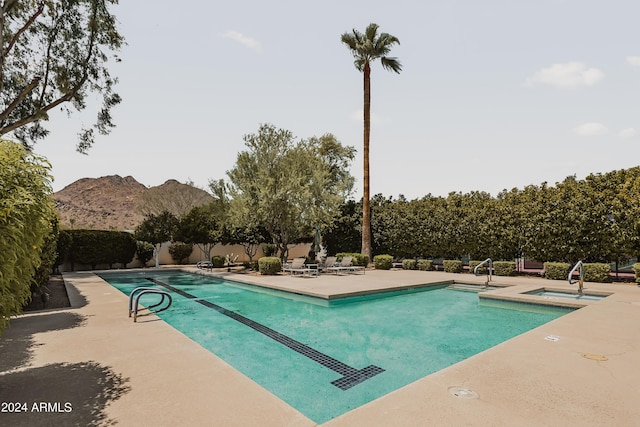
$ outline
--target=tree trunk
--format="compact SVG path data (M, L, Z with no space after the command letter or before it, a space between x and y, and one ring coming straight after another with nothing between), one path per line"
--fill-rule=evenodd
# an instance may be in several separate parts
M370 262L372 260L371 245L371 230L370 207L370 191L369 150L370 128L370 67L368 61L364 67L364 109L363 113L364 119L364 142L363 146L364 164L363 191L363 205L362 238L362 247L361 252L369 257Z

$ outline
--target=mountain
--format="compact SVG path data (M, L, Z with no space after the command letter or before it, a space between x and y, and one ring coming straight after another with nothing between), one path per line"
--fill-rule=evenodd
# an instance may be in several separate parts
M160 186L148 188L131 176L123 177L116 175L97 178L83 178L67 186L53 195L61 220L61 226L66 228L112 230L133 230L144 218L143 213L150 210L152 204L154 208L160 203L159 199L165 198L168 202L167 209L186 209L190 208L184 203L201 204L205 203L212 198L206 191L197 188L174 180L169 180ZM175 206L175 199L182 201L179 208Z

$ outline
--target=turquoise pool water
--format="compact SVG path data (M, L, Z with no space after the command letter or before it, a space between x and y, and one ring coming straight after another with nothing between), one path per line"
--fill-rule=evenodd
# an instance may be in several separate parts
M170 309L158 314L162 319L285 401L315 422L322 423L423 377L467 358L567 313L567 309L506 303L482 304L476 293L440 288L416 292L400 292L328 302L324 300L244 285L209 277L178 272L104 273L104 279L127 295L138 286L154 286L172 293L174 302ZM158 298L144 295L141 301L151 303Z

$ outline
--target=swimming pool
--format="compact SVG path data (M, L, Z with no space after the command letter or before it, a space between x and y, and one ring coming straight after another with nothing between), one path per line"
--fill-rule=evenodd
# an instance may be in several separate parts
M154 286L173 293L173 304L170 309L157 315L168 323L224 360L317 423L322 423L410 383L565 314L569 310L551 307L534 307L513 303L481 304L476 293L462 292L441 287L428 290L385 294L381 298L361 297L330 301L250 286L209 277L179 272L131 272L100 275L107 281L127 295L137 286Z

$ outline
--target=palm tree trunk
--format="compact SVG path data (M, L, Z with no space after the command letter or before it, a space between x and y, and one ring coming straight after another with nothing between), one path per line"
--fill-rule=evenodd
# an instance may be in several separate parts
M364 144L363 148L364 162L363 197L362 248L361 252L369 257L370 262L372 261L371 242L370 194L370 180L369 151L370 129L370 67L368 61L364 67L364 110L363 114L364 118Z

